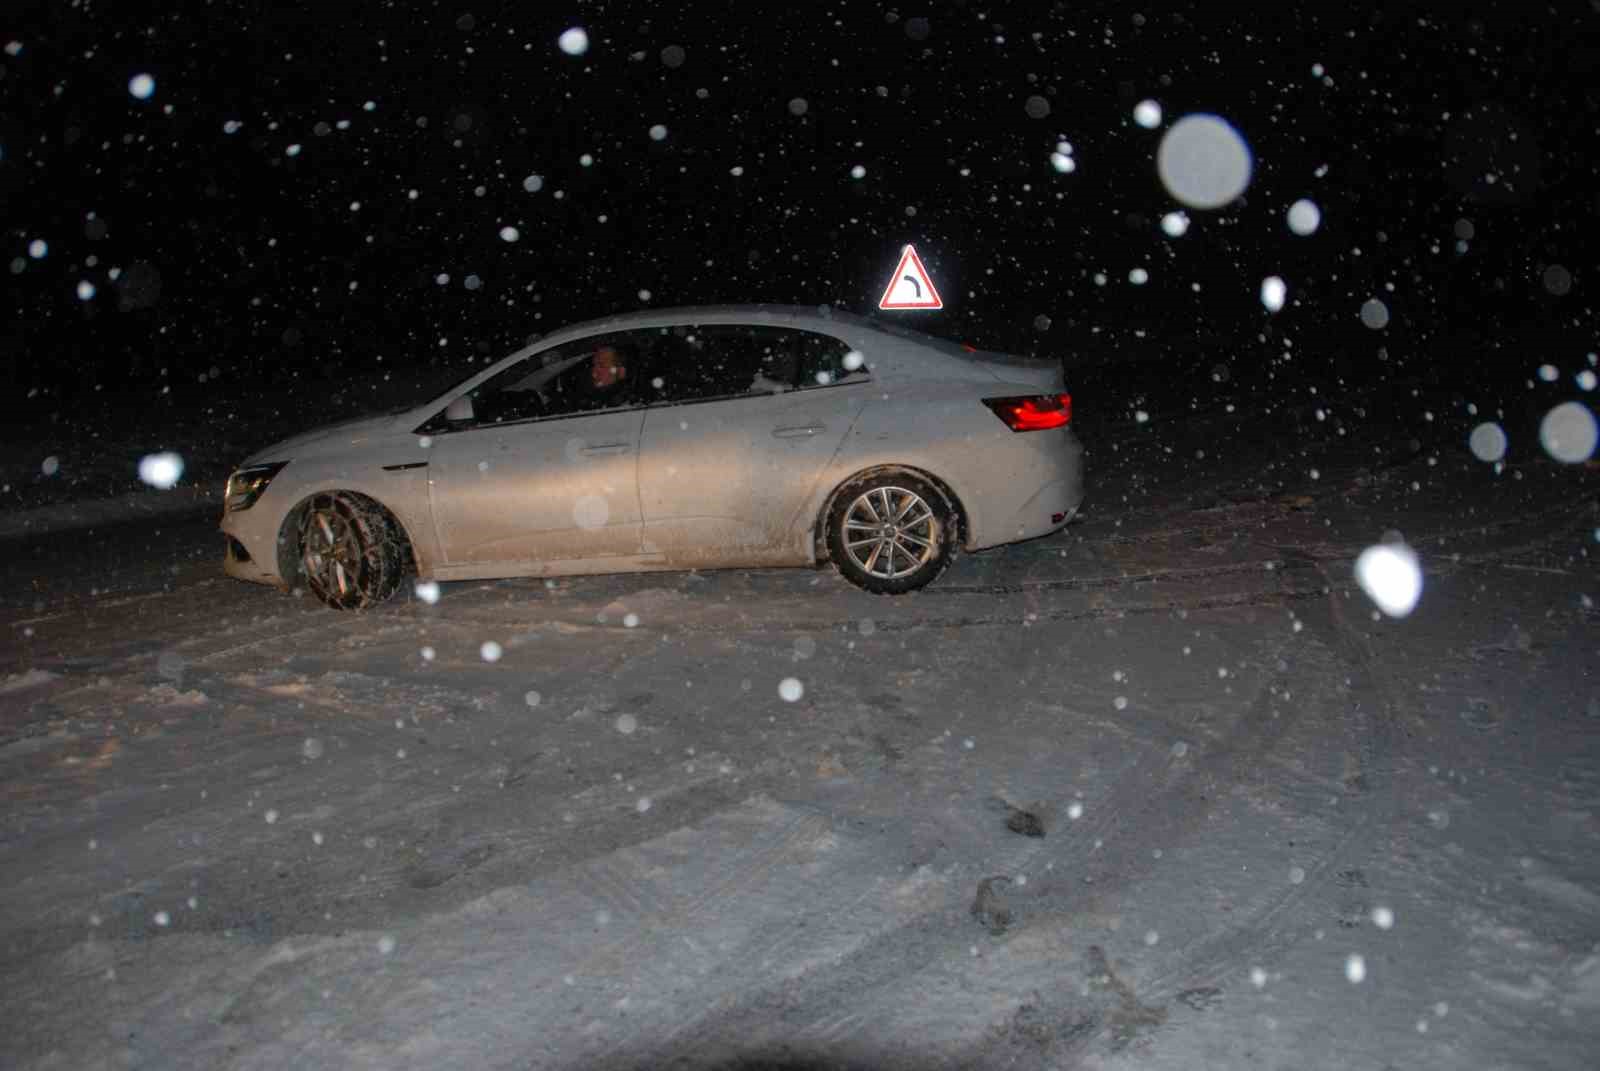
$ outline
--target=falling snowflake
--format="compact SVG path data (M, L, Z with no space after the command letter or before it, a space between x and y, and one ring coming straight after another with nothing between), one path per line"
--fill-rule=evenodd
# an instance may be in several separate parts
M1189 208L1214 209L1225 206L1241 195L1249 185L1253 169L1252 154L1242 135L1227 121L1215 115L1200 113L1183 117L1166 132L1157 153L1158 173L1169 194Z
M1501 461L1506 454L1508 443L1507 436L1499 424L1492 422L1484 422L1476 426L1470 434L1468 442L1469 448L1475 457L1484 462L1492 463Z
M1360 309L1360 318L1363 324L1372 330L1381 330L1388 325L1390 318L1389 310L1383 301L1376 298L1372 298L1363 303Z
M609 502L604 496L596 494L587 494L579 497L573 504L573 519L579 528L592 531L604 527L609 519Z
M1419 600L1423 584L1423 575L1416 553L1403 543L1384 543L1366 548L1355 563L1355 575L1360 586L1385 615L1398 618L1410 614Z
M1287 222L1291 232L1299 236L1309 236L1319 228L1321 220L1320 208L1313 202L1307 199L1300 199L1292 204L1287 213Z
M1560 264L1552 264L1544 272L1542 278L1543 284L1547 292L1554 296L1564 296L1571 291L1572 283L1572 276L1569 270Z
M138 474L141 481L149 485L163 490L170 489L177 484L182 475L185 466L183 458L177 453L168 451L150 454L141 458L138 467Z
M1569 464L1581 464L1594 455L1600 431L1594 413L1582 401L1569 401L1553 407L1540 422L1540 442L1548 454L1558 461Z
M1281 310L1286 298L1286 285L1283 279L1277 276L1269 276L1262 281L1260 291L1260 298L1262 305L1271 312L1277 312Z
M558 44L562 52L571 56L580 56L586 53L589 47L589 38L587 33L582 27L572 27L563 32L558 39Z

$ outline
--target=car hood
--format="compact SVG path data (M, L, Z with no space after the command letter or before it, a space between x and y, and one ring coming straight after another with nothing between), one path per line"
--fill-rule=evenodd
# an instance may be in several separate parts
M245 465L275 461L285 461L360 444L392 431L400 415L392 413L383 415L358 418L328 425L282 440L254 453L240 464Z

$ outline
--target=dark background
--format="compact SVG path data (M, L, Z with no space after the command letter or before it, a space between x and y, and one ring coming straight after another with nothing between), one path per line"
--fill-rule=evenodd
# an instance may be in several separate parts
M1157 4L1141 15L1119 3L415 3L13 3L0 36L23 47L0 58L0 209L6 246L3 349L9 401L32 409L91 393L151 404L157 386L222 381L340 383L380 370L432 383L571 321L648 306L765 301L872 309L903 242L915 242L948 304L944 314L899 314L919 327L991 348L1060 354L1071 362L1232 361L1234 377L1282 358L1286 335L1301 368L1337 379L1412 360L1526 376L1543 361L1595 348L1587 287L1596 235L1599 14L1587 1L1518 10L1507 4ZM1233 122L1252 146L1257 170L1245 196L1171 240L1157 224L1174 207L1152 164L1161 133L1134 124L1132 106L1149 96L1164 106L1164 127L1188 112L1213 111ZM1320 204L1324 225L1309 239L1290 234L1283 213L1300 196ZM1256 298L1262 276L1286 278L1292 304L1272 317ZM1382 333L1361 326L1359 306L1378 294L1393 314ZM556 39L571 24L588 29L588 54L565 56ZM1078 170L1058 175L1048 157L1061 138L1072 143ZM1571 291L1552 294L1544 274L1555 263L1571 272ZM142 72L157 80L151 99L134 99L127 81ZM1463 253L1452 228L1464 218L1476 233ZM1024 110L1032 94L1050 101L1043 120ZM33 238L50 243L45 259L28 257Z

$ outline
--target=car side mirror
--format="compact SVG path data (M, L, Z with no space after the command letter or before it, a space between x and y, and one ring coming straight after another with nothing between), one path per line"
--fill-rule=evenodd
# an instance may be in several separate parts
M466 422L474 419L474 409L471 395L463 395L451 401L446 408L444 415L447 422L454 423Z

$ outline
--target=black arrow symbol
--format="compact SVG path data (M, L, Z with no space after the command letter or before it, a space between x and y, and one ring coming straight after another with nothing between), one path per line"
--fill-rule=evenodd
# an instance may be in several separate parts
M921 292L920 285L914 277L908 274L903 276L904 280L912 284L912 285L916 291L916 296L919 300L922 297Z

